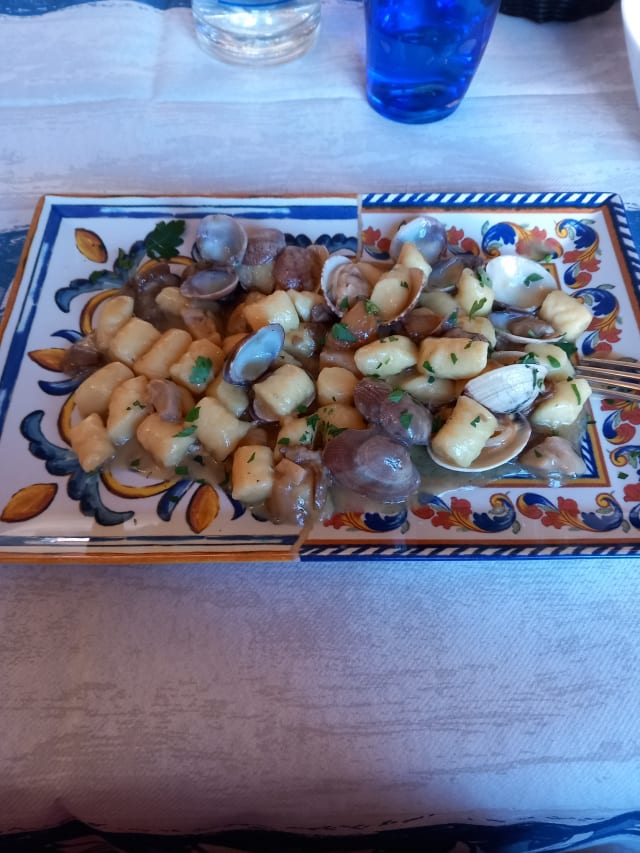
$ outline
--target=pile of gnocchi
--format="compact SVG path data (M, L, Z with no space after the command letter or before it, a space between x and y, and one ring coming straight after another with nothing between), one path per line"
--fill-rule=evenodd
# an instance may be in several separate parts
M499 256L488 260L452 251L440 221L423 215L402 224L391 243L391 262L382 265L342 253L330 254L322 245L290 246L277 229L244 226L236 218L216 213L200 222L190 262L146 259L125 288L103 300L93 318L93 332L68 352L67 371L79 377L68 440L84 472L93 472L124 458L147 459L146 475L155 477L196 476L210 480L260 517L279 523L304 524L331 510L334 491L363 509L367 500L394 504L409 501L424 483L419 454L468 480L468 472L493 470L515 459L536 476L575 476L583 471L576 443L561 434L579 419L592 389L573 373L572 345L591 323L592 313L581 300L561 291L546 265L519 256Z

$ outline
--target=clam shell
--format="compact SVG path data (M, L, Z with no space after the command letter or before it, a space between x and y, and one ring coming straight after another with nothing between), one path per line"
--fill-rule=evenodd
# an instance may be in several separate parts
M516 311L495 311L490 314L489 318L497 331L504 340L520 344L529 344L533 342L555 343L563 339L564 335L557 332L548 324L538 318L533 312L524 310ZM529 333L525 334L513 332L509 327L514 321L520 321L521 325L531 325ZM536 326L547 327L552 331L542 335L539 330L536 330Z
M544 266L528 258L518 255L501 255L490 260L486 266L486 271L491 280L496 302L517 308L532 311L538 308L548 293L558 288L553 277Z
M516 363L505 365L478 375L467 382L463 392L496 414L510 414L523 411L530 407L542 390L547 370L543 365L528 363Z
M285 334L283 327L279 324L269 324L259 329L251 335L241 340L226 358L223 370L223 377L226 382L233 385L247 386L262 376L269 368L277 358L284 344Z
M531 435L531 427L524 416L518 414L513 416L502 416L501 428L484 447L478 457L467 467L460 467L440 458L433 450L431 444L426 448L434 462L447 469L460 472L482 472L494 469L514 459L526 446ZM502 435L505 440L500 440Z
M395 261L399 256L404 244L408 242L414 243L427 262L433 266L445 251L447 246L446 232L443 224L433 217L426 215L420 215L400 225L390 243L389 254Z
M199 258L223 265L238 265L242 260L247 247L248 238L247 233L241 224L233 217L226 214L211 214L203 218L200 222L197 229L194 250Z
M352 259L341 253L337 253L329 256L325 261L322 268L320 283L326 301L336 315L342 317L345 313L354 303L357 297L369 297L372 288L360 268L354 263Z
M238 284L238 274L232 267L215 267L207 269L200 269L187 276L180 285L180 291L185 297L196 299L219 300L232 293Z

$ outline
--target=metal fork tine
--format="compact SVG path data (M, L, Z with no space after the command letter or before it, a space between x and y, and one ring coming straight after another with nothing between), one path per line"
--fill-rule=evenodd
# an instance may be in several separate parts
M640 362L594 356L587 356L577 365L576 374L588 380L594 392L616 399L621 399L632 402L640 402Z

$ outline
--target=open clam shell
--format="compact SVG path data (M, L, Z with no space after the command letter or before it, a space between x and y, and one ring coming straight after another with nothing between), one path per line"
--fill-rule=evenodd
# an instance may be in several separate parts
M337 253L329 256L323 264L321 275L321 288L327 303L337 316L342 317L358 298L368 298L371 292L372 287L360 268L352 259L341 253Z
M486 271L491 280L496 302L522 310L534 311L539 308L547 294L557 288L554 278L543 265L520 255L500 255L490 260L486 265Z
M504 415L499 417L499 428L485 445L475 460L465 467L459 466L441 458L434 450L432 445L428 445L427 450L432 459L440 466L452 471L478 473L495 469L517 457L525 448L531 436L531 428L526 418L522 414Z
M222 299L234 292L238 283L238 274L232 267L213 267L205 269L199 269L187 274L180 285L180 291L183 296L194 299L217 300Z
M529 344L535 341L546 343L555 343L563 339L564 335L559 333L552 325L538 317L536 313L523 310L517 310L494 311L488 317L497 331L504 340L519 344Z
M285 334L283 327L279 324L270 324L262 327L252 334L241 340L226 358L223 370L223 379L231 385L247 386L262 376L271 366L278 356L284 344Z
M400 225L390 243L389 254L395 261L399 257L404 244L410 242L414 244L428 263L433 266L445 251L447 246L446 230L444 226L439 220L427 215L420 215Z
M485 372L469 380L465 385L464 393L484 406L495 414L511 414L528 410L543 389L547 368L543 365L529 362L508 364Z

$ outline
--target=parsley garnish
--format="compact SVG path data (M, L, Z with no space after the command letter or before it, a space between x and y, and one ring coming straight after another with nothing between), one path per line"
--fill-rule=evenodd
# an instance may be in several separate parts
M174 437L186 437L190 436L194 434L197 428L194 424L189 426L185 427L179 432L174 435Z
M560 361L556 358L548 354L547 359L548 361L553 368L559 368L561 365Z
M450 355L451 360L454 365L456 364L458 360L458 356L455 353L451 352Z
M358 341L356 337L344 323L335 323L332 328L332 335L337 340L348 342L353 342Z
M194 405L185 416L185 422L192 423L198 419L199 415L200 407Z
M480 299L474 301L469 311L469 317L472 318L483 308L487 301L487 297L483 297Z
M285 446L290 444L290 438L285 436L279 439L278 440L278 445L282 445Z
M197 357L189 375L189 382L194 385L202 385L208 381L212 367L212 362L211 358L203 356L197 356Z
M405 392L402 388L397 388L390 392L388 396L388 400L395 403L399 402L402 398Z
M408 429L413 417L412 413L406 410L404 410L400 415L399 419L400 423L403 428Z
M481 420L480 416L478 414L470 423L470 425L475 428L480 422Z
M174 469L176 475L180 476L184 476L188 474L188 467L183 465L179 466L176 466Z
M255 450L248 459L248 463L251 463L255 458Z
M571 386L577 399L579 406L582 402L581 396L578 388L576 384L571 382Z
M149 258L156 259L160 258L169 259L177 255L179 246L183 243L183 235L185 227L185 221L179 219L166 222L161 222L157 224L153 231L148 234L144 240L145 249Z
M364 300L365 307L365 311L367 315L375 314L379 313L380 310L376 303L368 299Z
M407 289L409 288L409 285L407 281L402 280L401 282L400 280L400 287Z
M493 287L491 279L487 273L485 267L480 267L477 271L478 278L481 286L491 288Z
M526 287L534 283L543 279L542 275L538 273L532 273L523 280L522 284Z

